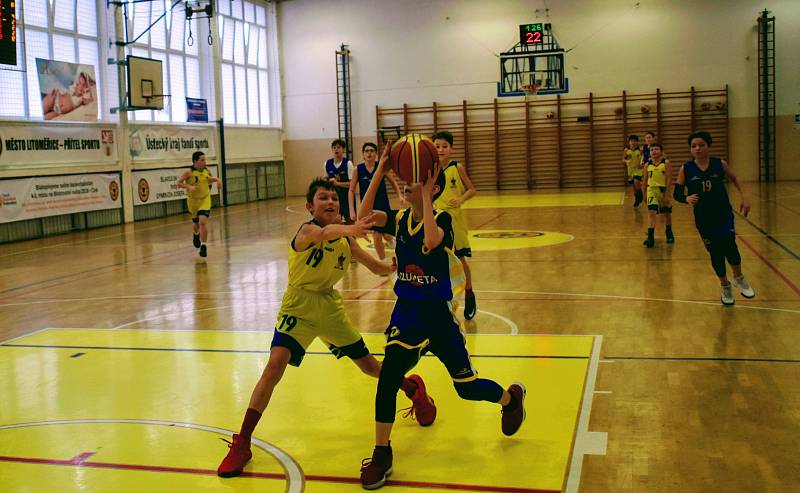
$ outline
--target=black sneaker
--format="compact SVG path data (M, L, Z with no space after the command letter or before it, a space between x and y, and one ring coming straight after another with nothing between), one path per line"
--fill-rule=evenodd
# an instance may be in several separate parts
M464 315L465 319L470 320L474 318L477 312L476 299L474 293L465 296L465 304Z
M672 244L675 242L675 238L672 232L671 231L666 233L666 243L671 244Z
M653 248L654 246L654 239L648 237L642 244L648 248Z
M200 248L201 246L200 234L193 234L193 246L196 248Z
M207 246L204 244L200 246L199 253L200 257L207 257Z

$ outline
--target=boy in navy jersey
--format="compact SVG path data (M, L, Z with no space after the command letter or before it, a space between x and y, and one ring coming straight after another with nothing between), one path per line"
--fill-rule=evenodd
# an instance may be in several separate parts
M742 273L741 264L741 257L736 244L733 212L724 181L726 177L739 190L741 197L740 211L745 217L749 212L750 206L737 177L726 161L716 157L709 157L712 138L709 132L696 132L687 137L693 159L686 162L680 170L674 191L675 200L692 205L694 209L695 224L707 250L710 254L713 268L720 281L722 287L721 302L726 305L733 305L735 301L731 284L726 275L726 260L731 265L734 275L732 282L746 299L756 295ZM689 188L688 196L685 195L684 186Z
M362 147L362 153L365 161L357 165L350 183L349 196L350 218L357 219L355 194L358 187L360 200L362 201L377 169L377 145L372 142L365 142ZM385 182L381 178L374 203L373 209L386 212L390 210L390 204ZM385 251L383 241L383 233L372 231L373 245L378 256L382 261L385 257ZM399 186L391 173L384 177L390 182L399 198L401 194Z
M331 183L335 185L339 203L339 210L343 219L346 223L350 223L356 219L350 217L350 209L348 203L348 192L350 185L350 180L353 174L353 164L345 154L346 148L346 143L341 139L336 139L331 143L331 147L334 157L325 162L324 167L326 175Z
M452 297L463 288L463 270L453 251L454 237L450 215L446 212L433 210L433 202L445 187L444 175L438 165L425 182L406 185L405 197L411 208L402 210L391 210L387 213L372 210L379 182L387 169L389 142L386 146L376 172L359 210L359 216L365 217L373 214L377 228L396 237L397 279L394 288L397 299L387 330L387 342L376 394L376 445L372 457L362 462L361 475L362 488L379 489L392 471L392 452L390 438L396 407L396 396L405 374L415 366L423 354L431 352L446 366L459 396L465 399L498 403L502 406L502 432L509 436L517 432L525 417L524 403L525 389L521 383L512 383L506 391L492 380L478 378L476 370L472 367L465 343L465 338L453 314Z

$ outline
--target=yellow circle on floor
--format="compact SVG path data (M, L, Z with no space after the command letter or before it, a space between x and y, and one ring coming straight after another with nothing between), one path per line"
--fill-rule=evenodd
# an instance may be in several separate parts
M555 245L574 240L572 235L557 232L522 230L473 230L469 232L472 251L491 251L532 248ZM375 250L370 240L360 238L359 243L362 247ZM393 250L387 246L385 250Z

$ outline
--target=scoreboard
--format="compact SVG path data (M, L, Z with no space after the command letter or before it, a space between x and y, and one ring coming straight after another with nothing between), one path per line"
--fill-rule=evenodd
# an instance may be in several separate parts
M0 64L13 65L17 65L16 34L16 0L0 0Z

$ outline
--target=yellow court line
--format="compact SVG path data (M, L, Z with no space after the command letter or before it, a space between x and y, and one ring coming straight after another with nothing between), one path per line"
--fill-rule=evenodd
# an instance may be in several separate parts
M580 206L613 206L620 205L621 191L609 192L565 193L555 193L515 195L478 195L465 203L461 208L468 209L503 208L561 207Z

